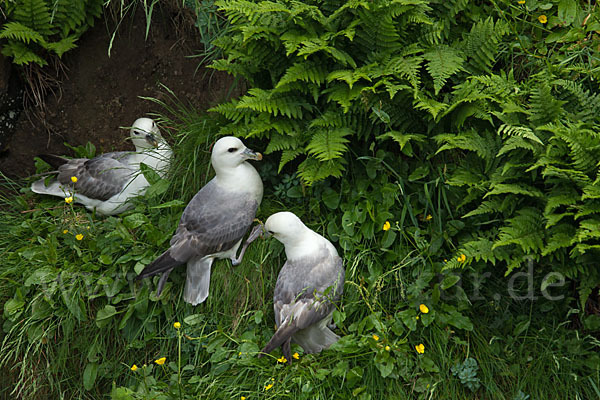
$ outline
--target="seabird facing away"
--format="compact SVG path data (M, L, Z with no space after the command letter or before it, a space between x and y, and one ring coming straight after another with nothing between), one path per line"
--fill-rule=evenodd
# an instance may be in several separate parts
M162 137L156 124L151 118L138 118L130 129L130 138L136 148L135 152L122 151L106 153L91 159L82 158L68 159L62 157L45 155L40 157L57 168L57 176L46 185L46 178L34 182L31 187L32 191L39 194L44 194L62 197L73 197L73 201L83 205L90 210L96 209L97 213L104 215L115 215L130 209L133 205L128 201L132 198L143 194L149 185L140 169L140 163L145 164L164 177L168 171L172 153L170 147Z
M246 160L262 160L262 155L249 149L236 137L223 137L215 143L211 156L211 162L216 174L192 199L184 210L175 234L170 242L170 248L145 268L136 279L140 279L162 273L157 290L157 297L161 293L169 273L176 266L187 263L186 281L183 300L195 306L208 298L211 266L215 258L230 258L235 266L240 263L241 257L236 259L235 256L244 235L252 224L263 194L263 185L259 174Z
M317 353L335 343L340 338L326 326L331 320L335 305L340 299L343 292L345 273L342 260L330 241L305 226L297 216L290 212L280 212L270 216L265 223L265 231L284 244L287 260L279 273L274 292L274 307L277 330L271 339L261 352L268 353L281 345L284 357L291 363L291 352L290 343L292 339L302 347L306 353ZM259 354L260 358L265 354Z

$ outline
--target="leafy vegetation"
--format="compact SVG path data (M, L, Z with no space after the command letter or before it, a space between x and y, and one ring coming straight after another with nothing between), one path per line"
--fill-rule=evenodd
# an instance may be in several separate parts
M53 397L134 399L207 398L295 398L299 399L466 398L516 399L539 398L591 398L600 397L598 286L599 154L598 46L599 10L576 0L472 3L465 1L266 1L222 0L215 3L229 25L211 42L224 53L212 66L249 82L246 95L215 107L211 117L182 106L176 98L160 103L162 124L172 128L176 165L166 181L146 171L152 187L132 212L101 220L80 208L24 193L4 201L0 239L3 260L1 297L5 299L0 367L9 372L0 379L16 382L11 392L26 399L51 393ZM346 283L343 303L333 316L341 341L319 355L305 355L300 348L291 368L279 363L277 353L259 360L255 355L271 336L273 322L271 293L285 254L277 241L259 241L250 248L243 264L235 269L222 260L215 267L208 301L197 308L181 303L182 274L174 273L160 298L154 296L156 280L135 286L131 279L165 247L188 200L209 178L208 153L216 132L243 136L251 148L264 149L267 156L259 167L266 189L260 219L287 208L334 242L345 259ZM215 10L196 4L199 20Z

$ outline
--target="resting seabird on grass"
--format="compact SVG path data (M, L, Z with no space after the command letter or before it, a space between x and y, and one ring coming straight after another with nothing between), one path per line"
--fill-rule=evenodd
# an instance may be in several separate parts
M163 272L158 284L157 297L161 293L169 273L176 266L187 263L187 273L183 300L195 306L208 298L211 266L215 258L230 258L235 266L240 263L241 257L236 260L235 256L244 235L252 224L263 194L263 185L258 173L246 160L261 160L263 156L249 149L236 137L224 137L215 142L210 161L217 175L195 195L184 210L175 234L170 243L170 248L144 269L136 279L141 279Z
M343 290L345 274L342 261L331 242L305 226L297 216L290 212L280 212L270 216L265 223L266 235L271 235L284 244L287 260L279 273L274 292L274 307L277 330L266 346L262 349L262 353L269 353L280 345L287 361L291 364L291 354L290 343L292 339L302 347L306 353L317 353L335 343L340 338L326 326L331 320L335 305L340 300Z
M57 169L57 176L46 183L47 178L41 179L33 183L31 188L34 193L57 196L65 198L72 197L74 202L79 203L96 212L103 215L113 215L118 214L132 207L129 199L143 194L149 185L140 169L140 164L144 163L163 176L167 173L171 157L171 149L162 137L156 124L151 118L139 118L134 122L129 134L132 142L136 148L135 152L110 152L91 159L82 158L74 159L67 159L62 157L45 155L40 157Z

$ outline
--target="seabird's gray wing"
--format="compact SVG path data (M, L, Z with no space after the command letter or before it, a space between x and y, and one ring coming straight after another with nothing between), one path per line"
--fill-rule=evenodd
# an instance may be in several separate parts
M289 341L294 334L315 324L327 317L335 308L335 304L341 297L343 290L345 272L344 272L342 259L329 253L324 246L317 257L308 257L286 262L279 275L274 292L274 307L276 322L278 329L272 338L261 352L268 353L285 342L289 348Z
M137 278L139 279L170 270L176 266L185 263L192 257L201 257L226 251L239 242L252 224L258 205L257 201L245 193L229 192L219 188L214 180L203 187L194 197L183 212L177 230L170 243L171 247L156 260L147 266Z
M107 153L92 159L73 159L59 167L57 180L63 185L73 187L77 193L92 199L96 199L104 201L121 192L133 173L133 169L127 162L129 152L114 152L112 153ZM77 178L77 182L73 183L70 178L74 176Z

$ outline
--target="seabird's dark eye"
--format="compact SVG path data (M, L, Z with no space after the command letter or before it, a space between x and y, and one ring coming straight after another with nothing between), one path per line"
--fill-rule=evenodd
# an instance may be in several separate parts
M237 152L237 148L231 147L233 148L229 148L227 151L231 153L235 152L236 150Z

